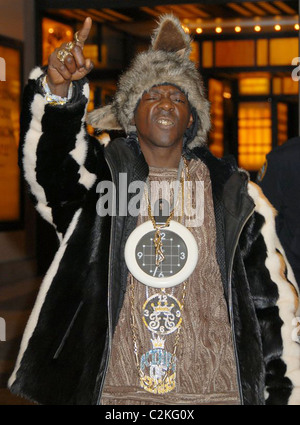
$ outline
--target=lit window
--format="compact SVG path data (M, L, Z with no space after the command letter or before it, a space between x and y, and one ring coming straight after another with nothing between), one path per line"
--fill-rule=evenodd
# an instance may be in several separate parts
M241 78L239 81L239 94L242 95L252 95L256 94L258 95L265 94L269 94L270 90L270 82L269 78L265 77L253 77L248 78Z
M211 103L211 108L212 130L210 133L210 142L209 149L214 155L218 157L222 157L224 149L223 144L223 128L224 124L223 107L223 94L224 90L223 83L219 81L214 79L209 79L209 99Z
M255 40L219 40L215 42L215 65L222 67L245 66L255 66Z
M293 58L298 56L298 37L292 37L290 38L276 38L270 39L270 49L269 53L270 59L270 65L290 65Z
M278 101L277 108L277 132L278 136L277 137L277 141L278 145L281 145L287 141L288 137L288 108L287 104L279 102Z
M258 171L265 161L266 154L269 153L272 147L271 106L269 102L239 102L238 119L238 158L239 166L250 171Z

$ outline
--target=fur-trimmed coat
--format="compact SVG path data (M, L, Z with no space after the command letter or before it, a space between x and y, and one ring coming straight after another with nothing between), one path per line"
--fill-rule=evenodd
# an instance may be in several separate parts
M135 227L137 218L129 216L101 217L95 212L99 195L96 184L103 180L112 180L118 186L118 174L127 172L128 182L147 179L148 167L134 140L130 138L114 140L105 148L86 132L85 115L89 93L87 82L75 83L72 101L62 106L53 106L47 103L41 91L39 81L41 70L36 68L32 73L24 94L24 104L22 113L20 162L36 208L44 218L55 226L61 244L43 281L34 307L25 330L16 364L9 381L9 387L12 392L41 404L99 404L113 335L126 290L127 270L124 259L124 246L128 236ZM258 187L248 181L247 174L225 159L217 159L204 147L196 147L190 154L207 164L211 176L217 234L216 254L221 273L233 338L241 402L248 405L275 404L300 404L300 346L297 342L297 320L298 294L294 277L275 232L274 221L275 212Z

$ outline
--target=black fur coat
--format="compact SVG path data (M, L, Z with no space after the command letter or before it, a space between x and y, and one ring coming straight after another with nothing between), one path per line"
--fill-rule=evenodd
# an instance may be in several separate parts
M146 180L149 167L130 138L116 140L104 148L98 141L87 134L84 118L88 97L88 83L82 82L76 84L72 101L66 105L54 106L47 104L40 90L39 79L42 70L35 69L25 90L21 134L20 163L36 208L44 218L55 226L60 242L60 246L42 284L33 310L25 330L16 364L9 381L9 387L12 392L41 404L99 404L113 333L122 304L126 287L127 270L124 260L124 247L127 237L136 226L136 217L100 217L95 210L99 195L96 189L99 181L114 179L121 172L128 173L128 184L134 180ZM245 404L300 404L300 345L296 342L298 297L297 285L274 230L274 211L257 186L249 182L246 174L228 161L215 158L206 148L194 148L190 154L201 159L210 170L212 185L217 232L216 252L224 287L234 343L241 401Z

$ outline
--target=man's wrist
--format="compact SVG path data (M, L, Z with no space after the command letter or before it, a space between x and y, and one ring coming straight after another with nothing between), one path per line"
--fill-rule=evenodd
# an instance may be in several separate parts
M45 75L42 80L42 85L44 92L46 100L49 104L56 105L62 105L66 103L71 99L73 90L73 85L71 82L68 86L66 85L58 90L57 86L54 94L52 91L50 83L49 85L47 79L47 75Z

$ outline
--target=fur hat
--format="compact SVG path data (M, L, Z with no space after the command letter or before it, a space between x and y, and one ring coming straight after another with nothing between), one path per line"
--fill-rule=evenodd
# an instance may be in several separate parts
M146 51L138 54L129 68L121 77L112 104L99 108L88 114L87 122L95 128L103 130L123 130L127 133L136 129L131 124L135 109L144 92L157 85L168 84L176 86L182 90L187 96L191 106L198 115L197 128L194 132L194 137L187 142L190 149L196 146L203 145L206 140L206 136L210 126L209 101L205 98L202 79L195 65L189 58L191 51L191 40L189 35L184 32L178 19L174 16L168 14L160 17L157 28L153 32L150 48Z

